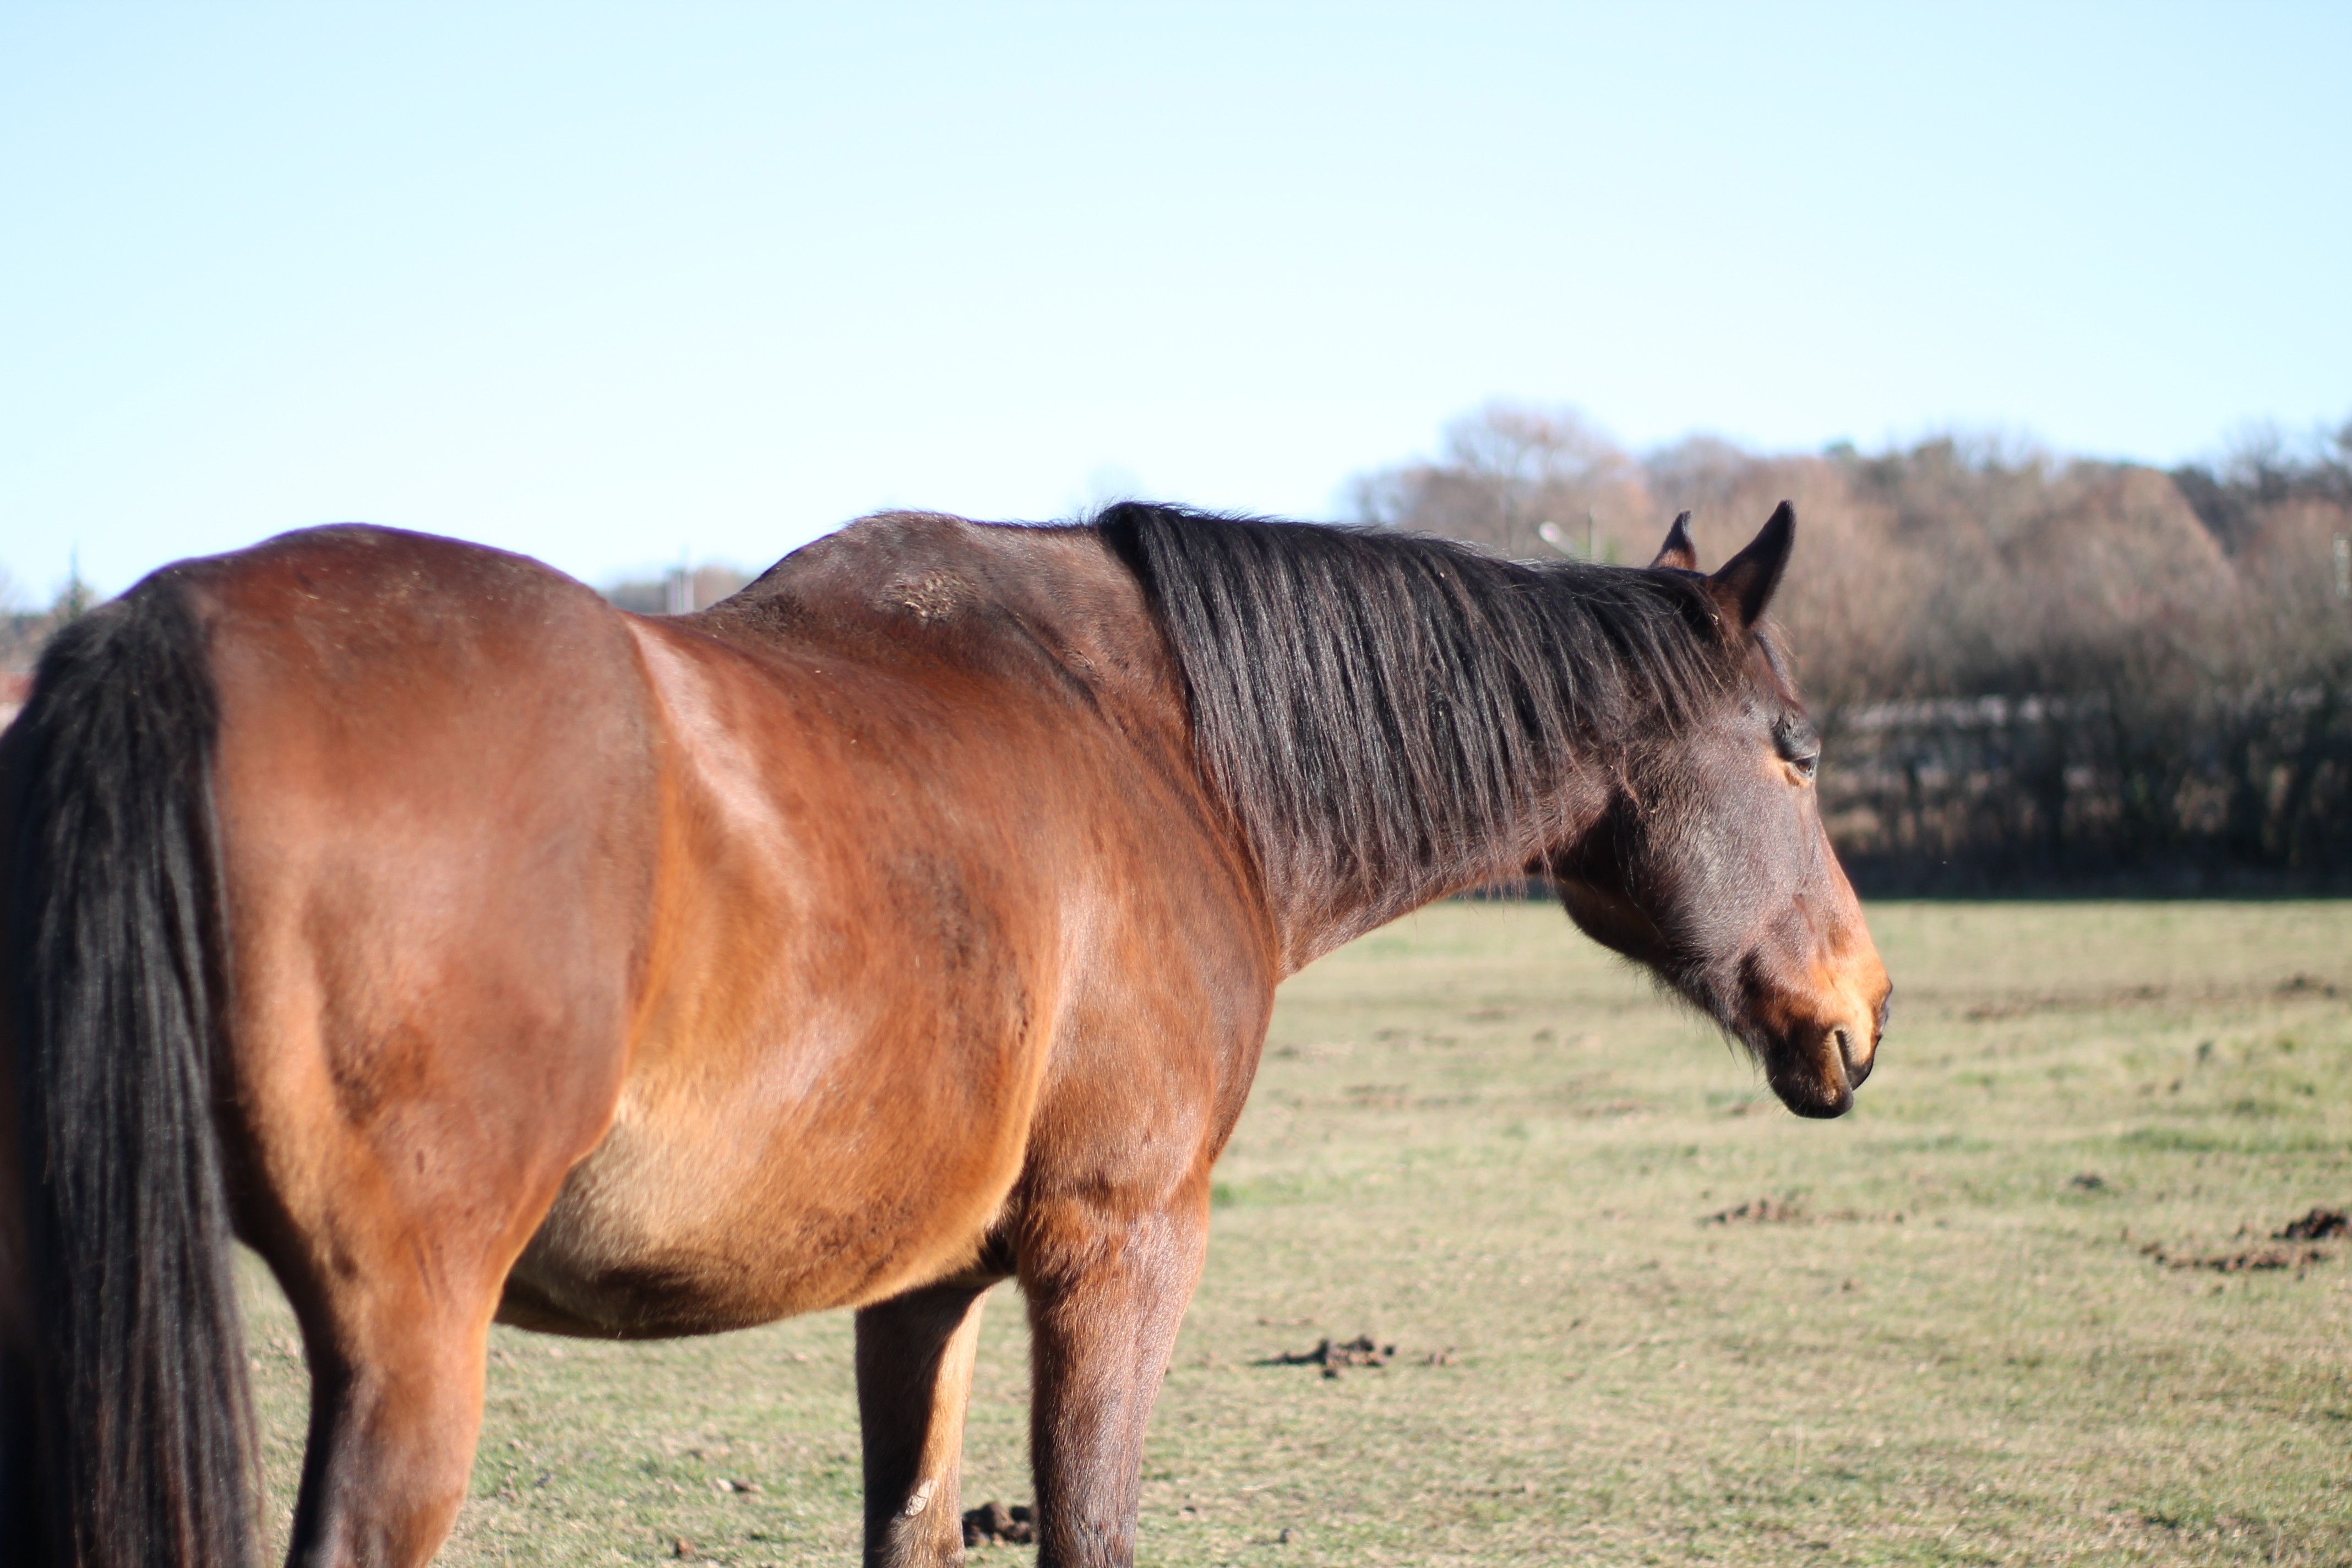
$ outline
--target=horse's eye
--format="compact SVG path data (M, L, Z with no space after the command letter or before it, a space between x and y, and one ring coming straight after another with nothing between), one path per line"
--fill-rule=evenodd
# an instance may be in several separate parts
M1818 739L1811 726L1801 718L1784 717L1774 726L1773 736L1779 754L1795 769L1801 777L1810 781L1816 775L1820 748Z

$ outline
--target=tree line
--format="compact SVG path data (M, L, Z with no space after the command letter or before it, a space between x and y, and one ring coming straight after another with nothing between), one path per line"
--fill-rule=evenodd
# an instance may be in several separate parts
M1822 798L1833 841L1865 884L1927 890L2097 884L2212 889L2352 883L2352 426L2296 444L2271 435L2244 441L2225 461L2170 469L2060 456L2000 440L1940 437L1873 456L1843 445L1816 455L1761 454L1704 437L1637 455L1570 414L1496 405L1454 425L1439 457L1364 476L1351 489L1359 521L1449 534L1524 558L1559 554L1644 562L1675 512L1691 510L1704 558L1718 563L1786 497L1801 516L1799 552L1776 610L1827 745Z
M1363 475L1349 489L1356 521L1445 533L1516 556L1645 562L1675 512L1691 510L1704 560L1721 561L1785 498L1801 515L1797 559L1775 609L1826 744L1822 801L1833 842L1864 886L1935 891L2100 884L2200 889L2299 886L2352 889L2352 425L2299 443L2269 435L2244 441L2223 461L2171 469L2073 458L1997 440L1940 437L1870 456L1843 444L1818 454L1759 454L1706 437L1635 454L1570 413L1497 404L1455 423L1438 457ZM47 612L0 614L0 718L18 700L36 650L90 597L78 579ZM712 564L606 589L623 606L651 612L703 606L740 586L743 573Z

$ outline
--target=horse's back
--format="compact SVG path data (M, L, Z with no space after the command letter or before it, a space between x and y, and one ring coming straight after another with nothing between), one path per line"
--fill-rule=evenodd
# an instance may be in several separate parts
M698 616L631 622L661 715L667 826L654 952L629 1077L614 1131L575 1173L509 1286L508 1314L542 1327L635 1334L733 1326L787 1312L869 1300L979 1262L1045 1138L1066 1169L1108 1147L1197 1146L1239 1101L1230 1041L1255 1038L1264 952L1183 745L1181 701L1133 580L1088 533L993 527L923 515L871 519L796 554L736 600Z

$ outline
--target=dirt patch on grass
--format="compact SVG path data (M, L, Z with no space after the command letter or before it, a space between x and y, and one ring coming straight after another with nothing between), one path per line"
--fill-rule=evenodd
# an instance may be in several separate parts
M2337 985L2308 973L2299 973L2275 987L2274 995L2288 996L2308 994L2335 998L2340 994L2340 989Z
M2159 1243L2142 1247L2142 1253L2168 1268L2178 1269L2206 1269L2224 1273L2272 1271L2305 1268L2328 1260L2331 1255L2326 1248L2312 1246L2297 1247L2271 1246L2221 1253L2181 1253L2166 1250Z
M2315 1243L2352 1235L2352 1219L2343 1212L2317 1206L2269 1235L2268 1245L2251 1246L2235 1251L2200 1252L2171 1249L2158 1242L2142 1247L2141 1254L2168 1268L2231 1273L2303 1269L2331 1259L2334 1252Z
M2317 975L2301 972L2284 980L2193 984L2145 984L2090 990L2009 994L1958 1007L1958 1016L1971 1022L1997 1021L2057 1013L2097 1012L2160 1005L2206 1005L2296 998L2334 998L2343 994L2344 986ZM1916 999L1928 1003L1946 999L1933 994Z
M2305 1215L2289 1223L2273 1236L2274 1240L2318 1241L2352 1235L2352 1217L2342 1211L2315 1206Z
M1806 1208L1799 1198L1780 1199L1765 1196L1700 1216L1697 1222L1701 1226L1759 1224L1865 1223L1905 1224L1908 1216L1905 1211L1864 1211L1849 1207L1815 1213Z
M1704 1226L1743 1224L1779 1224L1809 1223L1811 1217L1796 1201L1764 1196L1703 1215L1698 1223Z
M2168 988L2154 984L2142 984L2084 992L2012 995L1965 1006L1958 1016L1972 1022L1998 1021L2059 1012L2103 1011L2167 1000Z
M1387 1366L1398 1354L1398 1347L1392 1343L1383 1344L1367 1333L1343 1342L1326 1336L1313 1348L1300 1352L1281 1353L1256 1363L1262 1365L1319 1365L1325 1378L1336 1379L1351 1368L1376 1368Z

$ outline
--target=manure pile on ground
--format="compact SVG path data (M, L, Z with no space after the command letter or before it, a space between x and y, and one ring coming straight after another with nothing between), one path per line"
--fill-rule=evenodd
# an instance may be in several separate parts
M2315 1205L2305 1215L2291 1221L2267 1237L2271 1243L2301 1243L2288 1246L2258 1246L2232 1251L2190 1252L2170 1249L2158 1242L2142 1247L2141 1253L2165 1267L2177 1269L2207 1269L2222 1273L2300 1269L2332 1259L2334 1251L2315 1243L2352 1234L2352 1218L2343 1212Z

